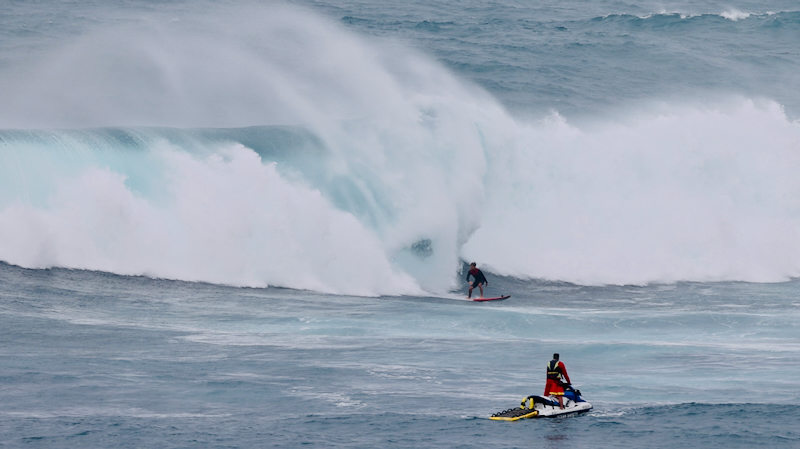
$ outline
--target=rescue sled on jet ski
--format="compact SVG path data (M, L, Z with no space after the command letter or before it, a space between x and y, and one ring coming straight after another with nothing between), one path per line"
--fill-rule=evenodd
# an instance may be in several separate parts
M573 416L587 412L593 408L591 404L585 401L581 396L580 390L574 390L570 389L564 392L563 400L564 402L564 409L560 408L558 401L554 396L550 396L546 397L533 395L529 396L522 400L520 407L506 410L492 415L489 419L504 421L514 421L522 419L533 418L567 417Z

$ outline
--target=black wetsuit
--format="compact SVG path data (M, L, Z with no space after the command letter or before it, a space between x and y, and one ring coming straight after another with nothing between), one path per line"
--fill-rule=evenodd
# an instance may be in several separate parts
M477 268L469 269L466 279L468 282L471 275L474 279L473 286L477 286L481 284L487 285L488 283L486 279L481 270L477 269Z

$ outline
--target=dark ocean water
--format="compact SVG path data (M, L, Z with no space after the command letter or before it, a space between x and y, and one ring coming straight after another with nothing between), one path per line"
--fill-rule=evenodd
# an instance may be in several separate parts
M800 377L800 122L800 9L796 2L469 2L298 1L283 3L101 1L6 2L0 10L0 447L587 447L798 447ZM544 388L544 367L556 351L594 409L581 417L508 423L486 419ZM464 264L474 259L489 277L488 294L512 294L506 302L465 302Z
M797 304L785 300L798 290L796 284L684 284L668 287L582 287L500 280L497 288L513 294L512 299L496 304L471 303L452 299L395 297L369 298L331 296L280 289L244 289L59 269L31 270L2 265L3 444L7 447L292 447L302 445L326 447L481 447L485 445L567 447L698 447L797 446L798 405ZM542 362L551 350L561 350L573 381L596 407L590 414L572 418L505 423L487 420L488 416L543 388ZM749 295L761 297L756 305Z
M476 2L442 2L432 5L425 2L303 2L297 4L310 4L360 33L400 40L430 54L458 74L485 87L516 114L531 118L554 109L574 120L595 118L600 114L632 112L656 102L719 101L728 96L762 97L778 101L796 119L800 106L796 88L798 68L796 44L800 38L800 13L795 2L719 2L715 1L637 2L608 1L594 2L539 2L535 5L522 1Z

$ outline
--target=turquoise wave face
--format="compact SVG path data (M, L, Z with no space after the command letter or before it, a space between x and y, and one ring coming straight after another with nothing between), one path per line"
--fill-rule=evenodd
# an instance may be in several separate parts
M60 176L73 175L89 167L104 167L125 177L125 185L135 193L145 197L156 197L163 187L164 171L154 156L159 146L167 143L175 149L193 154L198 157L207 157L220 147L234 143L239 143L251 149L265 161L279 163L283 168L301 170L313 179L317 170L315 164L324 162L327 153L319 139L301 127L266 126L234 129L117 128L74 130L8 130L0 131L0 146L4 163L2 169L2 205L8 207L14 200L22 200L38 206L45 205L54 180Z

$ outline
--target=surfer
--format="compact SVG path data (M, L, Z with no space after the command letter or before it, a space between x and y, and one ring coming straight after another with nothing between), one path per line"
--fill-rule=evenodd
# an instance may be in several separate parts
M478 269L475 262L472 262L466 278L470 285L469 290L468 298L471 298L472 292L475 286L479 287L480 293L480 297L483 298L484 294L483 286L489 284L481 270ZM474 279L474 281L469 281L471 275Z
M563 401L564 389L566 386L568 389L571 384L565 365L559 361L559 354L555 353L552 360L547 364L547 379L544 394L544 396L555 396L559 403L561 409L564 409ZM566 380L566 383L562 381L562 378Z

